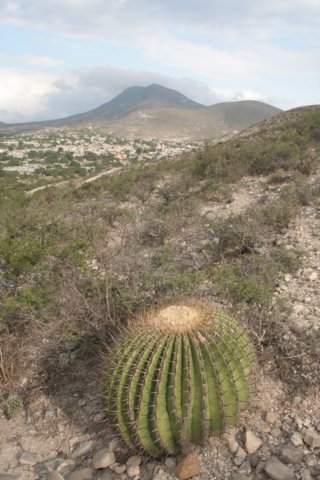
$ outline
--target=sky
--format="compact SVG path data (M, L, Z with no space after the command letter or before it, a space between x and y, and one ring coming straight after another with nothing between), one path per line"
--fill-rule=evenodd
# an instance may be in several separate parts
M178 90L193 100L208 105L224 101L259 100L284 109L310 104L320 104L320 0L205 0L0 0L0 121L9 123L58 118L92 109L110 100L128 87L135 85L145 86L156 83Z

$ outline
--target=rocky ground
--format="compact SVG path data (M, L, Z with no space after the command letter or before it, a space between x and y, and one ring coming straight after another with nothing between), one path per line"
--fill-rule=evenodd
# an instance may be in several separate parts
M194 448L180 456L171 456L157 461L129 452L111 432L105 420L96 379L84 377L81 362L61 358L60 376L49 377L49 385L47 391L35 392L27 409L10 419L4 415L0 417L0 480L36 480L145 479L166 480L178 478L229 480L320 480L320 395L318 386L292 395L287 383L280 382L271 359L262 366L257 385L257 393L250 408L243 413L237 428L228 431L221 439L213 438L208 440L204 446ZM289 228L276 238L277 244L307 252L301 267L296 273L282 277L274 297L285 299L292 308L289 318L293 333L287 340L292 343L299 334L305 335L318 347L320 343L320 210L318 205L307 205ZM262 188L262 181L244 179L234 197L239 200L230 204L228 211L236 213L256 199ZM205 205L203 212L217 214L215 206ZM319 176L314 176L311 182L319 182Z

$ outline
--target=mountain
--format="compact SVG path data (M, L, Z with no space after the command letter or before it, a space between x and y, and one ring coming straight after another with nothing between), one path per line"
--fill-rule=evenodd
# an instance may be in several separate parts
M86 128L90 126L112 133L125 136L172 137L197 138L221 138L245 129L280 112L281 110L265 103L254 101L228 102L213 105L208 107L193 101L179 92L159 85L155 84L145 87L134 86L128 88L110 101L92 110L60 119L38 122L0 125L0 134L13 133L51 127L60 127L67 126L75 128Z

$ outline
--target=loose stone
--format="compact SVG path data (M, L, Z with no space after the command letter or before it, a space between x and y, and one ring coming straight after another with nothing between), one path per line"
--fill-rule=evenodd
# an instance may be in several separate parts
M250 454L254 453L260 448L262 444L262 440L254 435L254 433L250 431L246 431L245 438L245 447L246 451Z
M320 447L320 435L313 431L314 430L309 429L306 433L304 438L304 442L308 444L311 448L316 448Z
M301 480L312 480L312 479L311 475L310 470L306 469L303 469L301 473Z
M270 457L272 458L268 459L264 467L264 469L268 476L273 480L295 480L295 476L293 472L285 465L279 460L275 457Z
M92 480L94 470L90 468L86 468L73 472L69 475L68 474L67 480Z
M265 421L270 424L271 424L275 423L278 417L278 416L275 412L269 411L267 413L266 411Z
M73 471L75 467L75 461L72 459L65 459L55 468L58 472L65 476Z
M199 475L202 473L200 466L197 459L194 455L190 453L179 462L176 467L176 475L182 480L186 480L194 476Z
M231 478L231 480L248 480L248 477L245 475L241 473L234 473Z
M116 463L115 464L110 466L110 469L114 471L115 473L119 475L123 474L126 470L126 465L123 465Z
M53 471L51 472L49 472L47 478L49 480L64 480L64 478L60 473Z
M250 475L251 471L251 465L249 461L245 461L241 466L239 469L239 473L241 473L245 475Z
M284 445L281 452L281 459L284 463L289 464L287 463L294 464L298 464L302 461L304 454L301 450L291 444L287 443L289 444Z
M102 422L105 418L105 414L102 412L100 412L96 414L93 418L94 423L98 423Z
M27 452L23 452L20 457L19 462L22 464L29 465L33 466L42 461L42 459L41 455L33 453Z
M135 477L140 475L140 467L138 466L131 466L127 467L127 474L130 478Z
M127 460L126 464L128 467L131 466L140 466L142 461L142 458L139 456L132 456Z
M94 442L90 441L79 446L72 454L72 458L77 458L85 455L89 453L93 448L93 443Z
M303 442L301 434L297 432L296 432L292 434L290 438L291 443L296 447L304 445L303 444Z
M228 438L228 445L231 453L235 454L237 451L239 447L239 445L235 438Z
M92 467L95 469L101 469L106 468L115 463L116 459L114 453L109 451L106 447L97 452L93 459Z

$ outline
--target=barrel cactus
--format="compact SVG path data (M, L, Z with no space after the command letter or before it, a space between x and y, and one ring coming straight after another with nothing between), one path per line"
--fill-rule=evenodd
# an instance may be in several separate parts
M143 450L153 456L159 456L164 453L171 453L184 449L189 443L200 443L209 435L221 435L227 426L235 424L240 411L248 406L256 369L255 356L253 348L243 329L222 310L211 306L199 304L191 306L181 305L170 306L146 316L124 332L109 351L107 372L105 376L104 389L107 411L112 422L130 447Z

